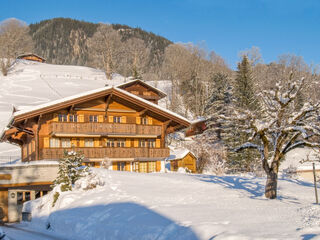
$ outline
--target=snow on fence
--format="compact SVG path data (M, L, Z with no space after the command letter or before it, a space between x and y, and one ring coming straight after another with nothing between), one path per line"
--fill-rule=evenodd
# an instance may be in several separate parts
M64 74L40 74L40 77L43 78L51 78L73 79L77 79L94 80L106 80L106 79L105 75L101 74L96 75L92 74L88 75L82 75Z

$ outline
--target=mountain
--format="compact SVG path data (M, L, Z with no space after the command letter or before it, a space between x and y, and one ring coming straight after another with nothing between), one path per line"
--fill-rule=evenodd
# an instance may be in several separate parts
M34 52L46 58L48 63L59 64L88 66L88 56L87 39L93 36L96 31L99 24L76 20L68 18L53 18L55 19L44 20L38 23L30 24L30 34L35 44L35 50ZM113 28L119 31L124 41L131 38L135 37L143 40L147 46L151 48L151 58L150 65L159 65L162 60L164 49L172 42L165 38L152 33L145 31L140 28L133 28L126 25L116 24L112 24Z

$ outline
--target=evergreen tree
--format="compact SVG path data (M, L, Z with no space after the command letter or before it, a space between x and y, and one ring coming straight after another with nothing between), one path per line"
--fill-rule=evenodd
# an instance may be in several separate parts
M251 66L247 56L245 54L239 64L238 62L238 68L237 72L233 86L233 92L234 100L232 105L229 106L233 107L234 106L241 109L246 110L258 110L259 107L256 98L254 88L254 83L252 75ZM257 166L259 166L257 162L259 157L252 149L247 149L240 153L232 151L232 150L228 152L228 164L229 168L235 171L243 171L247 172L256 170ZM228 126L225 127L226 136L225 141L229 149L235 149L238 145L243 143L247 141L248 137L246 132L240 131L236 126L232 126L232 123L228 123ZM232 114L232 111L229 112Z
M236 103L238 107L245 109L253 110L257 109L257 102L255 97L254 84L253 78L252 76L251 65L249 61L247 56L245 55L240 63L238 63L238 68L234 84L233 92L236 99Z
M58 175L54 182L54 186L60 185L60 188L62 192L64 191L68 191L72 190L72 184L74 184L76 180L77 180L89 169L86 167L82 166L82 163L84 159L84 155L73 151L67 152L69 151L65 151L64 153L64 157L60 160L59 164L59 168Z

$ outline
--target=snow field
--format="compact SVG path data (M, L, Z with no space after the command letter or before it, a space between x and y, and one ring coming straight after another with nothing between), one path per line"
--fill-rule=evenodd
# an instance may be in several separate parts
M276 201L263 198L265 179L251 176L226 176L202 175L171 173L160 173L148 174L110 171L103 169L92 169L104 181L104 185L92 190L85 191L80 188L71 192L65 192L60 195L55 207L51 209L52 193L41 199L31 202L33 220L29 226L43 230L50 222L50 231L59 233L63 232L68 239L214 239L257 239L309 239L305 236L316 236L320 233L318 212L320 212L320 207L313 204L314 200L313 186L309 183L284 178L279 180L279 197Z

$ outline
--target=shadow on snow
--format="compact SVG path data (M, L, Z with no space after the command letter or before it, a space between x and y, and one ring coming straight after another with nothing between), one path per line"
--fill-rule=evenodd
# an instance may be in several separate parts
M130 202L124 202L122 203L115 203L104 205L97 205L85 207L78 207L70 209L60 210L54 212L49 216L48 223L48 227L55 232L62 232L72 239L80 239L93 240L104 239L137 239L141 240L146 239L153 239L157 240L164 239L184 239L189 240L198 239L195 233L188 227L182 226L170 219L141 205Z

